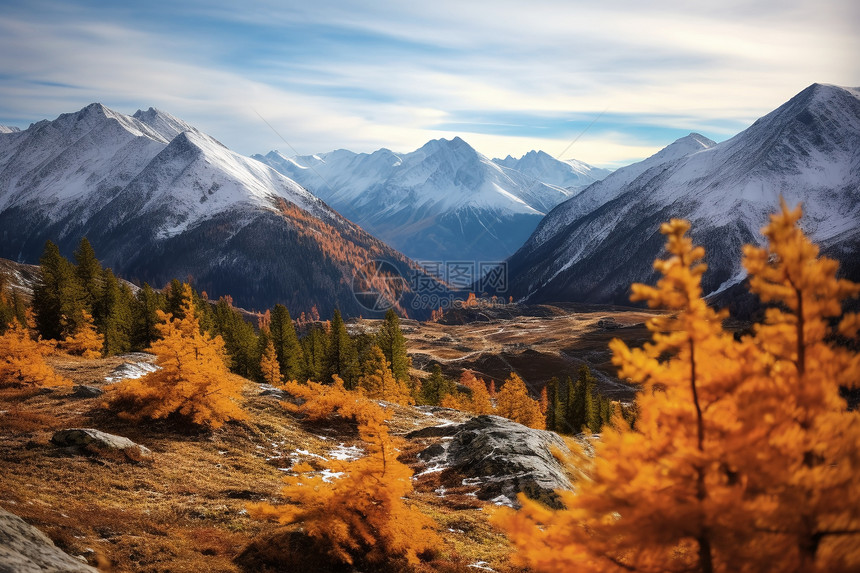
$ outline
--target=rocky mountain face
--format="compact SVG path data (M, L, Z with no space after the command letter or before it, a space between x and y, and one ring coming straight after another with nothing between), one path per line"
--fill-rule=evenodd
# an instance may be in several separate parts
M721 293L744 280L740 250L744 243L763 244L760 228L767 223L769 214L779 209L781 196L791 206L803 203L805 230L824 252L840 260L846 277L860 278L860 130L860 90L814 84L730 140L717 144L697 134L690 134L642 162L618 170L551 211L521 249L509 259L510 284L514 297L532 302L563 301L626 303L631 282L653 283L657 278L651 263L660 255L665 241L659 231L660 223L676 217L691 220L693 241L706 247L708 271L703 278L704 293Z
M355 276L367 277L364 266L379 267L371 261L385 261L390 275L372 277L381 283L382 307L398 304L403 312L410 312L409 276L419 272L411 261L344 218L292 180L258 162L232 152L217 141L175 117L152 108L127 116L94 103L79 111L34 124L25 130L0 134L0 257L31 263L36 262L48 238L56 243L69 256L83 235L89 238L101 260L118 274L160 287L172 278L192 278L196 287L215 297L228 293L245 308L266 308L280 302L297 312L316 306L325 317L337 306L347 315L373 314L353 293Z
M586 185L604 176L605 172L579 162L565 163L535 152L520 159L490 160L456 136L453 140L433 140L414 152L400 155L384 148L370 154L359 154L344 150L309 156L287 157L276 151L254 157L300 183L345 216L412 258L423 261L462 261L491 262L503 260L521 246L547 212Z

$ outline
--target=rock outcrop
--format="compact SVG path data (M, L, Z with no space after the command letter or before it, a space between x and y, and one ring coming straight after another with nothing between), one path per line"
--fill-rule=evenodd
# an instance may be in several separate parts
M53 542L39 530L28 524L19 517L0 508L0 572L19 573L98 573L98 570L67 554L55 546Z
M51 442L57 446L65 448L74 453L86 454L119 461L143 462L152 460L152 454L149 449L134 442L128 438L103 432L99 430L88 428L59 430L51 437Z
M556 433L530 428L499 416L479 416L459 425L422 429L407 435L411 439L444 437L420 453L418 457L429 465L444 466L444 482L456 477L464 485L477 486L476 496L480 499L516 506L517 494L521 492L552 507L561 507L555 490L572 488L570 478L552 452L555 448L563 453L570 452L564 441Z

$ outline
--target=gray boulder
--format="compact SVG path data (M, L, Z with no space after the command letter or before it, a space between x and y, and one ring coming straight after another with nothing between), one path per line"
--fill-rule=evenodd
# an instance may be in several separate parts
M563 453L569 453L569 449L561 438L553 432L533 429L499 416L480 416L454 427L446 427L444 433L451 437L431 445L419 454L419 458L429 464L446 466L444 480L450 482L453 477L460 479L462 485L478 486L477 498L517 507L516 497L520 492L551 507L562 507L555 490L572 489L570 478L564 468L550 451L557 448ZM418 438L430 437L427 430L420 430L407 437Z
M57 548L51 540L36 528L26 523L19 517L0 508L0 573L98 573L97 569L87 565Z
M100 388L82 384L80 385L75 385L73 389L74 390L73 394L75 397L86 398L92 398L101 396L105 392Z
M99 430L88 428L78 429L69 429L57 431L51 438L51 442L57 446L65 448L72 452L93 455L98 457L122 461L142 462L152 460L152 454L149 449L136 443L125 437L106 433Z

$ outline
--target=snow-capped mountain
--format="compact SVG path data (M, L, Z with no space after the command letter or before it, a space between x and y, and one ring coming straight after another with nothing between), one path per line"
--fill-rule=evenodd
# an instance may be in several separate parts
M345 216L412 258L424 261L499 261L510 255L521 245L551 208L575 194L578 189L543 182L533 175L495 163L475 150L459 137L449 140L433 140L412 153L398 154L384 148L370 154L360 154L342 150L310 156L287 157L276 151L254 157L302 184ZM589 177L589 167L584 166L580 177Z
M578 191L597 181L604 179L612 171L595 167L575 159L565 160L559 160L544 152L532 150L518 159L509 155L504 159L493 159L494 163L503 167L517 171L528 177L539 180L544 183L574 191Z
M229 293L241 306L263 309L281 301L298 312L316 305L323 314L339 306L347 315L369 313L360 307L350 288L358 266L375 259L388 260L405 275L414 264L335 212L297 183L257 161L232 152L217 141L169 114L153 109L128 116L94 103L78 112L59 116L55 121L42 121L23 131L0 134L0 228L4 229L0 257L35 263L49 238L69 255L83 236L87 236L104 263L121 275L160 286L172 278L193 277L196 286L214 297Z
M642 162L618 170L551 211L522 248L508 260L513 296L530 301L574 301L627 303L631 282L653 283L656 278L651 262L661 253L664 239L659 232L660 223L675 217L691 220L693 240L707 249L708 272L703 276L704 293L716 293L743 280L740 250L744 243L762 244L760 229L778 207L781 194L790 205L804 204L804 230L829 254L840 260L846 276L860 278L860 94L859 89L814 84L730 140L717 144L697 134L689 134Z
M12 126L8 126L0 125L0 134L5 133L11 133L20 131L20 129L16 127Z

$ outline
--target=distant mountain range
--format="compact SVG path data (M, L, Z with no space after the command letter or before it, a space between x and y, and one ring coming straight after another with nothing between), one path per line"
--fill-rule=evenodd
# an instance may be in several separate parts
M391 274L424 276L411 261L344 218L298 184L261 163L232 152L217 141L171 115L151 108L128 116L94 103L81 110L37 123L22 131L4 130L0 135L0 257L28 263L36 263L48 239L58 243L64 253L70 256L82 236L88 237L105 265L126 278L148 282L159 288L173 277L192 278L196 287L214 297L230 293L239 306L262 309L280 302L297 312L315 307L326 317L338 306L346 315L373 314L354 292L356 276L376 283L387 302L378 300L380 308L399 299L401 313L422 316L408 307L412 296L408 283L388 281ZM374 261L387 261L389 274L378 275Z
M549 212L526 243L509 260L510 286L513 297L530 302L567 301L602 303L627 303L631 282L653 283L657 278L651 262L662 253L664 239L659 232L659 224L676 216L692 221L692 239L706 248L708 269L703 278L704 293L718 294L734 287L744 279L740 250L744 243L762 244L760 229L767 223L769 214L778 210L780 195L792 206L803 203L805 231L830 255L841 261L844 275L860 280L860 89L814 84L730 140L717 144L697 134L689 134L644 161L619 169Z
M559 161L542 152L531 152L519 159L490 160L459 138L432 140L414 152L399 155L385 148L369 154L340 150L315 155L288 157L277 151L253 156L304 186L339 212L398 250L419 261L455 261L488 262L504 260L521 246L549 210L590 184L606 176L610 172L576 161Z

